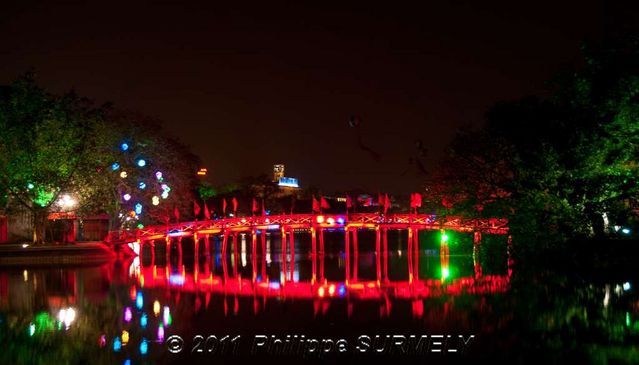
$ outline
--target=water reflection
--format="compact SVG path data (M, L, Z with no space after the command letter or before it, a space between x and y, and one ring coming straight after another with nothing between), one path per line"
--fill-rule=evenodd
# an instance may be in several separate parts
M636 278L626 276L617 280L601 281L571 273L560 273L545 270L518 272L503 252L505 242L486 240L481 247L472 247L472 237L461 237L444 248L433 237L423 236L416 250L404 236L392 236L377 249L375 232L360 235L358 251L347 254L342 236L327 234L322 248L313 255L310 235L299 232L283 241L281 235L231 236L226 248L221 237L199 237L197 246L185 239L179 249L176 244L145 245L139 258L119 261L100 267L55 269L27 268L0 271L1 344L5 350L0 355L0 363L168 363L184 361L185 357L168 353L163 341L174 333L190 339L194 334L241 335L249 338L257 334L292 335L296 334L353 337L363 334L474 334L477 340L466 356L470 358L526 362L541 357L552 362L576 357L583 362L599 363L611 359L631 363L639 359L634 345L639 338L639 302L634 286ZM210 364L211 357L195 360Z

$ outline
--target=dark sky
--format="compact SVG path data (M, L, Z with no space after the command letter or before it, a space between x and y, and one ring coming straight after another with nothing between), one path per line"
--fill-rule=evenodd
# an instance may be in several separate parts
M211 1L206 5L187 5L177 1L141 5L137 2L46 2L17 1L0 9L0 83L7 83L33 66L43 87L57 93L71 89L100 102L113 101L116 107L134 110L162 119L168 129L202 158L214 183L225 183L244 176L270 172L274 162L286 163L287 175L299 178L302 185L333 189L360 188L404 193L419 187L424 176L408 159L416 154L415 140L422 139L429 152L424 164L431 169L460 124L480 124L487 108L495 102L543 92L544 82L563 65L577 61L581 40L600 37L604 30L618 20L602 4L589 1L569 3L558 1L508 1L489 5L482 1L420 1L413 4L397 1L375 3L342 1L333 5L316 1L281 3L263 0L262 5L232 1ZM363 144L382 155L379 163L357 144L359 134ZM362 123L356 128L348 127L349 116L359 114Z

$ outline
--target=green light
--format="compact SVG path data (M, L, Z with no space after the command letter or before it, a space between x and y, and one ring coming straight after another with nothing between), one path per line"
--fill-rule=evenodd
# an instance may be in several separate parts
M28 182L27 187L29 190L34 188L35 187L33 183L29 183Z
M144 225L140 223L140 224L137 225L137 228L140 229L144 228Z
M49 192L45 191L41 188L38 188L34 202L42 207L46 206L53 200L54 196L54 192Z
M626 326L629 327L630 327L631 323L630 313L628 312L626 312Z
M442 270L442 278L445 279L449 277L450 273L449 274L449 269L447 267L443 267Z
M33 336L35 334L36 328L35 324L31 323L30 322L29 329L29 336Z
M448 235L444 233L443 235L442 233L441 240L443 242L448 242L449 237L448 236Z

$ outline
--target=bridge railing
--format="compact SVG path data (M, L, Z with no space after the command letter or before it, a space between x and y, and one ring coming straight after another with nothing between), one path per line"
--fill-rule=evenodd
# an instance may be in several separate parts
M376 227L381 225L393 229L404 229L412 226L419 229L442 229L466 232L478 231L490 234L508 234L508 220L499 218L475 218L469 219L457 216L438 217L431 214L397 214L383 215L375 213L354 213L349 215L343 214L290 214L267 216L236 217L212 220L171 223L167 225L157 225L129 231L115 231L109 232L106 242L113 243L131 242L140 239L153 239L165 236L188 236L198 232L211 233L226 231L244 231L256 229L276 230L282 228L298 228L307 229L312 227L335 228L354 226L358 227Z

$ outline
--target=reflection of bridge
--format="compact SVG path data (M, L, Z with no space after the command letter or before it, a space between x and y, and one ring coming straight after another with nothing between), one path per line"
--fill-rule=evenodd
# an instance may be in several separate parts
M243 277L237 270L238 262L238 250L233 249L231 262L232 272L229 272L227 260L223 257L221 261L221 274L210 266L216 261L208 257L202 268L196 261L192 272L187 273L179 255L177 267L172 267L169 261L163 268L155 265L140 266L140 259L136 258L129 272L145 288L163 288L199 294L204 294L207 308L212 294L235 298L233 312L238 313L238 297L253 298L254 311L258 310L260 300L268 298L314 300L316 313L321 308L325 312L329 304L326 300L334 298L345 298L349 300L373 300L382 303L380 314L389 315L391 310L390 299L400 299L412 301L413 316L421 317L424 312L423 299L462 295L479 295L503 293L509 289L512 260L508 260L508 273L504 275L483 275L478 259L474 256L474 275L457 278L449 278L449 258L447 250L440 250L441 270L441 278L432 278L420 279L418 274L413 275L419 260L419 250L412 255L409 250L407 269L409 273L408 280L390 280L388 276L388 251L376 252L376 266L377 280L357 280L356 268L354 276L349 276L348 271L350 259L346 258L346 278L342 281L328 281L324 276L325 254L312 255L312 276L310 280L296 280L293 273L294 257L292 256L288 266L286 254L282 254L279 274L274 279L267 276L267 255L251 256L252 272L249 277ZM226 298L224 303L225 315L228 309ZM349 303L348 309L350 317L353 306Z
M281 235L282 254L286 255L288 245L292 258L295 254L293 242L295 232L301 230L309 231L311 235L311 250L313 269L313 281L316 281L316 271L318 252L317 243L319 239L319 257L324 255L324 230L343 230L345 233L346 281L358 278L358 229L373 229L376 233L376 243L375 247L379 282L383 276L388 277L388 256L380 254L388 252L387 233L389 229L408 231L409 279L412 283L413 273L418 273L419 230L441 230L441 253L447 258L448 246L447 230L474 233L474 246L478 250L482 234L508 234L507 219L466 219L458 217L450 217L438 218L434 215L416 214L394 214L385 216L373 213L347 215L323 214L303 214L245 217L178 223L159 226L150 226L136 231L111 234L109 240L111 244L127 243L137 255L146 241L151 245L151 252L154 259L156 241L163 242L166 246L167 260L170 253L170 245L177 240L178 255L182 257L182 238L193 237L195 257L198 257L200 242L204 240L205 252L209 252L210 235L222 235L222 257L227 257L228 238L232 236L233 251L237 252L237 234L243 232L251 233L251 257L255 261L258 250L258 235L261 242L262 256L266 256L266 235L268 231L279 231ZM319 276L323 279L323 260L319 260L320 264ZM352 237L353 269L351 274L351 239ZM507 240L510 247L511 240L509 235ZM383 266L380 261L383 255Z

